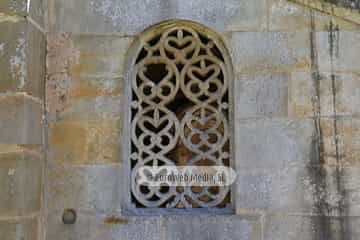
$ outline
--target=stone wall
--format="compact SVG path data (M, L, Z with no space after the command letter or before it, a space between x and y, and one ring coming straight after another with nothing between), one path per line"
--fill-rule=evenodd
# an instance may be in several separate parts
M359 25L284 0L168 1L133 1L119 0L97 1L78 1L62 0L53 2L49 17L51 35L48 39L48 60L50 72L60 67L62 76L51 78L48 74L48 101L51 105L50 111L57 110L51 117L49 128L48 229L47 239L249 239L255 240L316 239L358 239L360 192L358 186L360 170L358 164L360 122L359 118L360 38ZM121 212L120 197L129 193L122 191L122 169L125 159L121 159L122 111L125 102L124 83L127 69L123 68L127 50L135 37L148 26L172 18L193 20L210 27L221 34L231 53L235 69L235 104L236 168L238 175L236 186L236 214L232 216L196 216L126 217ZM77 209L78 221L73 227L61 223L62 211L66 208ZM58 98L57 83L63 87Z
M1 74L0 81L0 210L0 238L8 240L30 240L39 239L43 236L44 208L43 202L44 176L44 147L43 129L44 123L43 119L45 68L45 56L46 40L45 36L42 1L38 0L33 1L29 9L25 0L17 1L0 1L0 70Z
M0 154L1 160L0 175L3 192L0 196L0 236L10 236L4 239L28 240L39 239L55 240L72 239L197 239L286 240L290 239L313 240L338 240L359 239L360 207L359 168L360 138L360 25L351 21L343 14L331 15L285 0L167 0L103 0L49 0L45 3L33 0L27 13L26 2L1 1L0 6L0 25L2 29L0 48L2 77L0 84ZM147 27L164 20L173 18L193 20L211 28L221 35L231 54L235 72L235 141L237 181L234 186L236 214L227 216L176 216L128 217L121 212L121 197L130 193L123 191L124 174L122 154L122 117L125 106L125 64L127 51L133 40ZM71 208L77 211L77 222L66 226L62 221L63 210ZM46 121L42 120L44 98L46 103ZM45 50L47 71L44 85ZM47 42L45 47L44 30L46 28ZM42 137L44 123L46 127Z

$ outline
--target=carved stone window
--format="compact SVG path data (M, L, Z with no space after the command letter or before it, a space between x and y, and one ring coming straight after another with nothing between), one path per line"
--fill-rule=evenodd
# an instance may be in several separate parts
M125 152L129 163L129 170L133 171L142 166L191 166L195 165L208 166L230 166L232 159L232 102L232 68L229 55L221 39L209 29L199 24L187 21L167 21L150 28L140 35L133 45L130 53L131 60L128 64L128 86L129 96L128 122L124 125L130 139L126 144ZM139 186L131 178L130 183L130 201L132 206L136 208L173 208L178 209L201 208L229 208L231 200L230 187L155 187Z

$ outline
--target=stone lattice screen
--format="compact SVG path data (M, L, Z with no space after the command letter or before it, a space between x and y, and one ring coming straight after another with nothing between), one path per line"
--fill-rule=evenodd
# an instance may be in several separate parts
M143 166L230 166L232 157L232 141L231 137L232 125L232 70L230 57L222 41L217 35L201 25L186 21L168 21L155 26L147 30L136 40L131 49L128 79L129 104L127 120L125 128L128 132L129 140L126 144L126 155L130 162L129 167L132 172ZM131 177L131 205L137 208L174 208L178 209L199 208L228 208L231 202L230 187L222 187L218 186L206 187L195 186L181 187L164 186L160 187L149 187L135 183L135 177Z

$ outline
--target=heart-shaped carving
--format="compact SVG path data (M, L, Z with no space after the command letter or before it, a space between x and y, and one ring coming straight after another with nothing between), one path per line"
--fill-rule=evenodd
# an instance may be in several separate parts
M165 41L164 46L166 50L172 52L177 53L181 52L184 55L192 51L196 48L197 43L195 38L191 36L188 36L180 39L170 36Z
M149 131L155 133L160 133L166 131L167 131L171 128L173 124L171 124L170 120L164 116L164 117L158 119L150 118L152 117L143 116L139 121L138 123L140 127L144 132Z
M207 80L215 78L219 75L221 71L219 67L217 65L213 64L214 65L206 66L201 66L200 68L196 66L191 66L188 71L188 75L190 78L190 79L201 82L207 81Z

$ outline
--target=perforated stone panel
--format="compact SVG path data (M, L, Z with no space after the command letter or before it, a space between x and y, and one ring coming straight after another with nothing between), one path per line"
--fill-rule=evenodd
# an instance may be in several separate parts
M132 61L129 68L130 72L128 77L130 97L129 118L129 133L130 137L127 149L132 172L143 166L229 166L231 159L231 148L232 142L230 137L232 112L231 96L232 70L230 58L226 49L220 38L203 26L187 21L168 21L151 28L144 32L133 46ZM229 187L174 187L170 186L158 187L148 187L137 184L133 176L131 183L132 203L139 208L149 207L154 208L226 208L230 201L230 194Z

